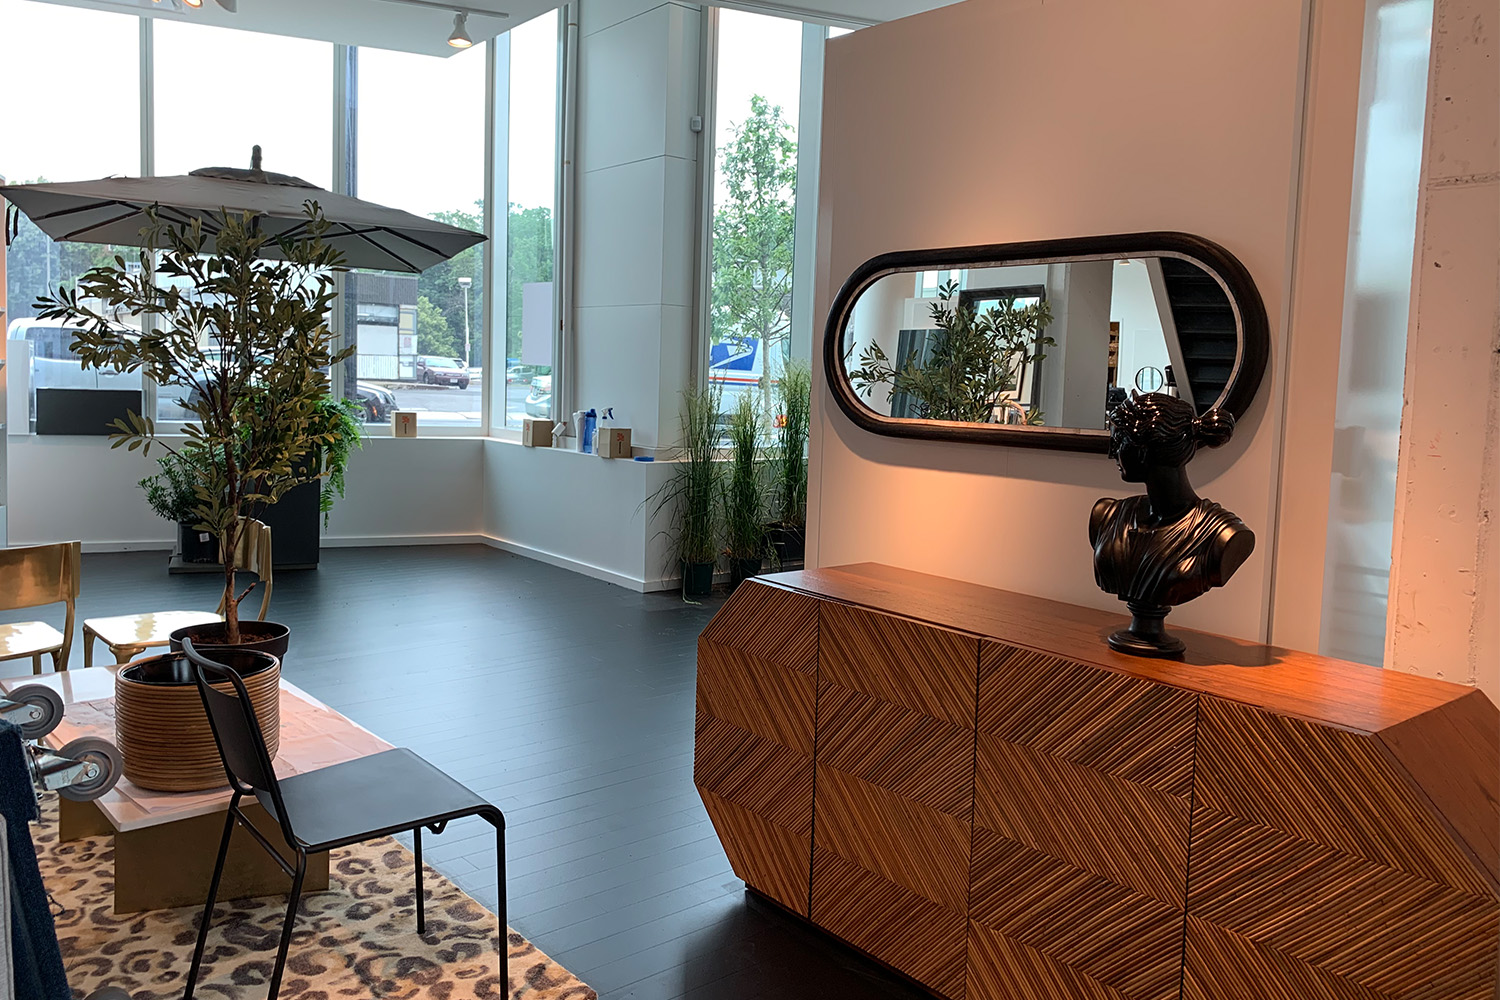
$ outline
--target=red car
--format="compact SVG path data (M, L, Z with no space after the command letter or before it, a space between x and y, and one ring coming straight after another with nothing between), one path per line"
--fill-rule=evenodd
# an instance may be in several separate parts
M467 389L471 380L469 369L457 359L437 356L419 356L416 360L414 368L417 379L425 384L453 385L461 389Z

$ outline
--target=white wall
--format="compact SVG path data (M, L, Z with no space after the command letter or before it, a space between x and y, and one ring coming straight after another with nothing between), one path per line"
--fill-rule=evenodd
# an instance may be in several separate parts
M1500 500L1500 75L1500 30L1493 0L1436 0L1433 39L1411 326L1408 341L1386 663L1391 667L1479 686L1500 703L1500 534L1496 507Z
M647 501L671 472L671 464L601 459L572 451L546 448L530 449L508 441L484 441L483 534L499 547L637 590L659 590L675 586L678 572L667 564L667 543Z
M431 437L411 439L379 437L365 439L364 448L351 457L346 480L346 497L335 505L323 543L332 545L397 544L448 541L475 541L482 532L484 440L470 437Z
M1304 4L1299 0L1247 4L1220 0L1138 0L1128 3L1006 1L967 3L834 39L826 68L819 276L821 312L846 274L873 254L903 249L1155 230L1191 231L1223 244L1249 268L1264 297L1272 328L1273 356L1265 385L1227 448L1201 454L1191 469L1199 491L1227 505L1258 532L1257 552L1226 589L1176 611L1173 621L1244 637L1266 635L1284 354L1299 147ZM1095 498L1132 492L1104 456L913 442L873 436L853 427L832 404L820 374L815 387L810 556L820 566L867 559L1111 609L1119 603L1095 588L1084 527ZM953 121L986 122L940 152L909 141L907 123L929 116L934 94ZM1120 89L1122 66L1129 66L1129 101L1105 100ZM996 105L992 94L1025 92L1027 102ZM942 53L941 59L913 59L912 52Z
M168 549L173 546L174 527L150 511L137 482L157 469L156 462L124 449L110 449L105 438L20 435L9 437L9 545L78 539L85 543L85 550ZM323 543L330 545L385 544L478 540L483 530L483 442L476 438L370 438L350 459L345 498L336 504Z

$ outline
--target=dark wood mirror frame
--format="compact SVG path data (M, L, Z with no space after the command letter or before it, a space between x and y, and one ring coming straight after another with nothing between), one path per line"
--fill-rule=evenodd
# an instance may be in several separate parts
M1058 263L1088 259L1169 256L1187 259L1220 279L1239 317L1239 343L1235 368L1217 406L1241 419L1261 386L1270 352L1270 332L1263 301L1247 269L1232 253L1212 241L1178 231L1141 233L884 253L865 262L844 282L833 302L826 325L823 348L824 373L839 408L860 428L881 435L919 439L1106 453L1110 440L1107 431L1083 428L1027 427L888 417L880 415L861 401L849 380L843 354L844 332L860 295L881 278L892 273L1025 264Z

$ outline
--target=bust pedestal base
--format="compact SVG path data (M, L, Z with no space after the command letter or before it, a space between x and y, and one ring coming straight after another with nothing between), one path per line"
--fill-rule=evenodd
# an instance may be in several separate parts
M1180 657L1186 649L1183 641L1165 631L1164 621L1171 608L1167 606L1126 602L1132 616L1130 627L1115 632L1108 637L1108 645L1117 651L1132 655L1157 658Z

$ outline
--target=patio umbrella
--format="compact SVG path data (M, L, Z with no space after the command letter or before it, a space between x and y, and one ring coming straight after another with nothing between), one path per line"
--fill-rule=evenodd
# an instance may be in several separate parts
M198 169L186 175L135 178L113 177L90 181L0 186L0 193L54 240L134 246L143 246L142 230L150 224L145 211L154 207L162 221L183 224L199 219L210 236L220 230L225 213L252 213L261 232L274 236L297 237L308 223L303 203L316 200L331 225L322 240L340 250L346 267L417 273L487 239L484 235L317 187L299 178L262 170L260 147L255 146L250 169L214 167ZM276 257L276 247L267 244L265 256Z

